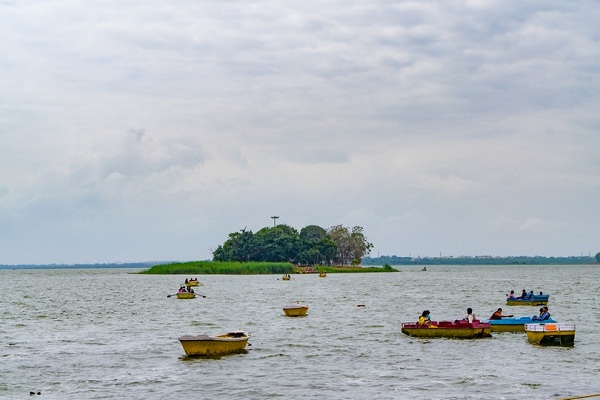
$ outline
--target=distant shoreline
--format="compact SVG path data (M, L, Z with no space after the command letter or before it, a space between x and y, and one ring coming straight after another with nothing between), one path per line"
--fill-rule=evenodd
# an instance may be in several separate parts
M115 268L149 268L156 265L167 263L168 262L141 262L137 263L114 263L92 264L30 264L8 265L0 265L0 270L27 269L72 269Z
M363 260L362 267L365 268L378 266L378 268L387 264L393 267L398 266L464 266L468 265L491 266L526 265L600 265L594 258L589 257L585 257L585 260L569 258L555 258L551 261L543 261L536 258L532 258L527 260L510 258L494 259L462 259L464 258L446 259L426 258L408 261L404 260L400 262L380 262L376 263L370 260ZM157 265L179 263L170 261L168 262L154 262L120 263L84 264L38 264L0 265L0 270L22 270L45 269L129 269L134 268L147 269Z

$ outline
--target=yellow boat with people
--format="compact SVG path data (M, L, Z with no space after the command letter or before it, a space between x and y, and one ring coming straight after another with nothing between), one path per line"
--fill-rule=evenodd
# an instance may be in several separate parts
M199 281L195 278L188 279L186 279L185 284L187 287L191 287L193 286L195 287L200 285Z
M177 298L180 299L193 299L197 296L196 295L195 293L185 292L178 292L177 294Z
M323 278L327 277L327 273L325 272L321 272L320 274L319 272L319 277Z
M431 321L429 326L412 322L402 323L401 332L409 336L429 338L449 338L470 339L491 337L491 324L477 320L470 323L462 320L457 321Z
M243 353L251 333L240 330L237 330L213 336L205 334L196 336L188 335L180 336L179 340L187 356L219 356L228 354Z

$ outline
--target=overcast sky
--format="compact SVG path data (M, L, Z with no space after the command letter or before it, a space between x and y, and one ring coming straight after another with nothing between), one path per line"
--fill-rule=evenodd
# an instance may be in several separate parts
M307 225L361 227L374 247L371 255L426 256L493 255L592 256L600 250L600 4L596 1L376 1L184 1L3 1L0 9L0 264L90 263L209 259L228 234L245 228L255 232L276 222L300 229Z

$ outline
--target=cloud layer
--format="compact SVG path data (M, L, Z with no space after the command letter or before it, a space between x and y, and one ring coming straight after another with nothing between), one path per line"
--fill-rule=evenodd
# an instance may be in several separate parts
M0 264L204 259L234 231L244 228L256 231L273 223L270 216L299 229L312 223L326 228L334 225L361 226L375 247L371 255L592 255L599 251L600 145L600 74L600 5L593 1L561 3L485 1L259 2L177 0L163 6L137 2L3 2L0 6L0 141Z

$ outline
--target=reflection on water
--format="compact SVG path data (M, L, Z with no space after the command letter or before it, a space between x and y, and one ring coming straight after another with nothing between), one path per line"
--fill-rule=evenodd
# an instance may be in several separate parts
M44 399L166 398L187 397L228 399L232 398L429 399L550 399L600 392L599 373L600 358L599 311L598 301L600 269L596 266L430 266L426 272L419 267L399 267L400 273L372 274L329 274L325 280L315 275L294 275L291 281L278 280L279 276L203 276L196 292L207 297L183 301L171 296L186 277L136 275L125 269L35 270L0 270L2 305L0 309L0 398L21 399L32 391L41 391ZM507 314L534 315L538 308L504 306L505 296L511 289L550 293L549 309L554 319L578 324L574 348L550 348L528 345L525 334L497 333L490 340L418 339L400 334L400 322L415 321L425 307L436 321L463 318L468 306L483 320L500 306ZM219 333L232 329L243 329L252 333L246 353L208 359L186 358L177 338L183 334ZM298 301L311 307L305 318L286 318L282 306Z

